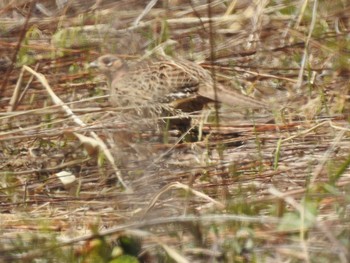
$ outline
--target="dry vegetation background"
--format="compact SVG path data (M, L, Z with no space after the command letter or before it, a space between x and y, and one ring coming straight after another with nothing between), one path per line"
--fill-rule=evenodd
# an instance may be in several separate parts
M346 262L350 261L349 204L350 179L349 170L349 54L350 2L345 0L324 1L250 0L157 0L87 0L1 0L0 5L0 179L0 262ZM88 63L105 53L115 53L126 59L136 59L153 52L160 52L196 61L214 74L216 79L227 87L270 103L271 110L260 111L224 106L219 111L219 125L215 120L214 108L210 105L200 112L178 114L183 118L193 117L189 126L167 125L170 119L160 116L142 120L124 117L124 109L111 108L108 103L106 81L102 75L88 68Z

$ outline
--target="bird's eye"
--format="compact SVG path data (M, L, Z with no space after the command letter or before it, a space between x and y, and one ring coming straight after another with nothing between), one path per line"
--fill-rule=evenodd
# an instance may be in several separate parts
M102 61L104 65L106 65L108 67L112 66L114 61L117 59L111 58L104 58Z

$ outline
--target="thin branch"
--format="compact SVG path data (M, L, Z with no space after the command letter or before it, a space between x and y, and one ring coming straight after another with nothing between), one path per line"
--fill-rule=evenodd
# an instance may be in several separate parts
M30 18L35 4L37 0L32 0L27 14L26 19L23 26L22 31L21 29L20 35L11 60L11 63L5 74L5 77L0 89L0 97L3 97L3 93L5 89L11 73L14 67L17 57L17 55L20 49L22 43L26 34L29 21Z

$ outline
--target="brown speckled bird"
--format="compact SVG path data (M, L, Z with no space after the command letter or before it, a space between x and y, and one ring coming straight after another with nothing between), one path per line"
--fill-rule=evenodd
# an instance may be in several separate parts
M156 103L172 103L187 98L198 97L203 97L212 100L216 99L220 102L234 107L259 108L268 108L267 104L247 96L226 89L218 83L216 86L217 90L216 98L213 86L213 80L210 73L195 63L182 59L146 59L139 62L127 62L116 56L107 54L100 57L89 65L98 69L107 76L110 87L110 101L113 106L135 106L146 105Z

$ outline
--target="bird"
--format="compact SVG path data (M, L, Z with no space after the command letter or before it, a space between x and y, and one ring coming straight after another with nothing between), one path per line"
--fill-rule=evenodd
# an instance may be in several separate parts
M112 105L117 107L124 106L137 106L167 103L174 106L185 103L193 99L200 98L210 101L215 101L239 108L244 107L254 109L268 109L268 104L264 102L236 92L226 88L219 83L215 83L216 91L214 89L214 81L210 72L194 62L180 58L160 57L162 58L147 58L140 61L127 61L114 54L107 54L99 57L88 65L92 68L96 68L107 77L110 89L110 101Z

